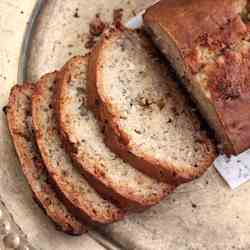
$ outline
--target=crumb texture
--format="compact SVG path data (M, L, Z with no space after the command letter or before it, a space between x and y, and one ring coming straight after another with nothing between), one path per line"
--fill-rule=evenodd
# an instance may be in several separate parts
M87 107L86 83L87 67L85 58L76 58L67 64L65 75L70 72L70 82L66 79L62 79L60 95L60 126L64 134L66 134L70 144L73 144L76 152L74 156L84 169L96 177L96 173L103 173L99 177L100 181L109 187L115 192L127 199L144 205L151 205L163 198L165 193L172 189L169 185L161 183L143 174L126 163L119 158L106 147L103 141L104 136L94 115Z
M102 76L102 82L98 86L98 92L106 103L109 111L114 117L119 129L126 133L129 139L129 143L128 147L133 150L139 156L143 154L163 163L170 163L181 171L196 169L202 161L213 151L212 147L208 147L200 138L205 138L199 128L199 123L195 116L191 111L188 103L177 83L170 78L169 70L153 49L148 41L135 33L125 32L117 36L113 36L107 48L102 51L102 63L100 69Z
M33 97L33 113L37 142L45 163L51 176L68 200L83 213L87 214L93 221L103 223L111 222L118 219L120 212L118 208L117 208L109 202L101 198L82 176L73 165L69 157L66 153L64 149L58 133L56 120L53 109L53 103L55 83L56 73L44 76L39 83L34 96Z

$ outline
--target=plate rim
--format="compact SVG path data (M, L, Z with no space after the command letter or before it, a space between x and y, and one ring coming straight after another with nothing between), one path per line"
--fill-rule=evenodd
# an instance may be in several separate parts
M45 6L47 1L45 0L36 0L32 11L27 23L25 31L23 36L22 43L19 55L18 68L17 77L17 81L19 84L25 82L27 79L27 65L32 37L33 34L35 29L38 18L40 15L42 11L44 6Z

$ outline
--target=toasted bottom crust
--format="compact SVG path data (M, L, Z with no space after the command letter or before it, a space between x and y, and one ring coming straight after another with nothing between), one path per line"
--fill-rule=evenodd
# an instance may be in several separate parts
M202 175L211 165L216 155L214 146L207 137L205 143L208 150L208 154L204 160L199 163L199 170L198 168L193 171L178 171L172 164L163 164L153 159L146 155L140 156L133 152L133 149L128 146L130 143L128 136L119 128L115 120L114 115L109 112L108 107L113 105L110 103L106 103L100 95L98 88L98 85L102 83L103 80L101 75L102 53L109 45L111 39L116 39L123 31L111 29L109 33L104 34L94 50L93 50L89 61L88 78L88 102L90 107L94 112L102 123L105 127L105 142L114 152L127 161L134 167L148 175L161 181L176 185L190 181Z
M17 85L13 87L10 96L7 111L7 116L9 128L22 168L23 173L32 191L34 200L42 209L45 213L55 224L57 230L62 231L71 235L80 235L87 231L82 223L78 222L70 212L68 212L65 206L58 198L51 185L45 180L39 180L39 178L46 178L47 180L48 175L46 171L37 148L33 139L34 135L28 126L21 123L22 119L18 117L17 110L22 110L18 112L24 113L26 122L27 122L29 113L31 113L31 103L26 103L24 107L21 107L19 100L21 96L27 95L27 98L31 98L34 88L34 84L25 84L21 85ZM40 191L37 187L41 187Z

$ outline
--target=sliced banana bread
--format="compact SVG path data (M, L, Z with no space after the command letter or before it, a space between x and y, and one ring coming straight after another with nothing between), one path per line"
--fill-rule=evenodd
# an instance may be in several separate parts
M124 30L111 29L105 33L90 57L88 76L88 99L90 105L105 125L106 143L112 150L128 161L136 168L158 179L172 183L181 183L189 181L203 174L212 163L215 157L214 145L204 132L200 130L200 123L197 118L192 112L187 100L178 86L170 77L169 69L164 62L160 59L150 41L143 35L136 32Z
M7 116L9 128L22 168L23 172L32 191L35 199L49 217L56 225L58 229L67 233L74 235L80 235L86 231L82 223L78 222L66 208L62 202L58 198L52 187L48 182L48 175L36 145L32 127L31 106L31 99L35 86L29 83L21 85L17 85L12 88L7 109Z
M110 223L122 218L123 212L119 209L109 202L101 198L82 176L72 164L70 159L65 152L59 137L57 130L57 125L53 107L53 99L55 87L55 81L57 72L53 73L47 74L38 81L32 97L32 109L33 125L35 129L36 140L42 157L52 181L65 202L74 214L80 219L87 220L87 222L99 223L103 224Z
M216 133L223 146L226 153L231 154L237 154L249 148L250 146L250 79L249 68L250 62L249 23L249 1L245 0L205 0L201 1L193 0L181 0L177 1L173 0L165 0L148 9L144 17L145 26L161 50L172 63L178 73L183 79L184 83L196 101L202 113Z
M58 121L62 138L72 158L80 168L80 169L87 178L90 176L90 181L99 192L106 197L111 199L121 207L125 209L139 209L154 205L160 201L168 193L173 190L172 186L162 183L143 174L126 163L119 158L106 147L103 141L103 134L94 115L87 109L87 96L86 94L88 57L75 57L69 61L58 75L56 91L57 92L56 103L58 117Z

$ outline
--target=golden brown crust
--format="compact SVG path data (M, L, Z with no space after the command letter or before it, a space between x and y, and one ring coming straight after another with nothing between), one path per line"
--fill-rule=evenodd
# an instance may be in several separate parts
M44 88L46 88L46 82L51 78L56 79L56 75L59 72L53 72L55 73L50 73L44 76L38 81L34 92L32 98L32 107L33 125L35 130L36 140L44 162L49 174L52 183L53 183L58 194L68 208L76 217L85 222L92 224L106 224L114 222L123 218L124 214L121 210L117 209L116 212L110 211L110 213L100 214L97 215L95 210L92 207L92 203L84 206L78 202L78 197L84 195L75 191L68 191L69 189L68 183L55 172L51 162L47 154L46 145L45 146L42 139L43 131L41 130L42 126L39 121L39 108L40 98L44 98L43 97ZM54 127L50 129L55 129Z
M17 85L12 88L7 109L7 116L9 128L22 168L23 173L31 189L34 196L34 199L44 211L49 218L55 223L58 230L63 231L72 235L80 235L86 231L85 227L72 216L57 197L51 185L45 181L40 181L39 178L47 178L47 173L39 153L33 140L33 136L29 130L28 125L22 123L22 117L18 117L17 109L21 108L18 104L19 96L26 96L26 98L30 98L22 111L26 115L26 119L28 119L29 111L31 114L31 95L34 90L35 86L29 83L26 83L22 85ZM28 149L30 143L31 144L34 149L34 152ZM36 186L41 186L41 190L39 192Z
M242 11L246 5L247 0L204 0L200 1L194 0L164 0L166 1L161 1L147 10L144 16L144 21L147 26L150 23L158 23L166 33L167 32L178 48L183 56L190 55L198 44L206 42L213 41L213 48L223 46L222 43L226 45L237 37L238 38L237 34L240 33L238 28L242 29L242 22L238 19L234 25L230 25L234 20ZM222 28L228 25L229 30L224 31ZM231 37L231 39L222 39L226 36L225 33L227 33L227 37ZM246 33L246 31L243 27L242 33Z
M72 139L72 132L70 128L65 120L66 115L63 106L67 97L67 92L69 82L70 84L72 70L74 70L75 65L79 64L88 63L88 57L74 57L65 65L58 76L57 80L56 97L55 97L58 123L59 127L60 134L65 147L80 170L84 176L85 176L95 189L107 199L111 200L110 199L120 207L126 210L130 210L134 211L143 210L147 207L151 206L159 202L169 193L175 188L164 184L165 188L161 192L154 196L151 200L147 199L143 200L141 196L133 195L128 189L122 190L114 185L109 179L105 177L105 172L100 172L100 167L97 166L99 164L98 162L94 163L86 158L82 159L81 156L76 153L78 149L76 143ZM86 165L91 163L93 167L85 167ZM92 168L95 171L91 171ZM96 164L96 167L93 165Z
M243 22L240 16L236 16L235 18L219 29L214 31L214 33L210 34L204 32L198 39L195 43L193 49L190 48L190 54L184 55L184 59L187 66L188 66L187 70L192 74L198 73L200 69L204 66L204 62L200 62L198 56L198 52L196 48L200 47L207 48L215 54L220 54L222 50L223 50L233 45L240 40L246 36L247 32L247 27Z
M201 1L191 0L182 0L178 1L170 0L166 0L160 2L148 10L144 16L146 26L156 25L160 28L162 32L168 35L178 51L185 69L185 76L191 83L195 74L204 69L204 72L208 71L208 79L209 85L208 90L211 97L208 101L215 109L215 115L220 125L216 132L224 145L224 151L228 154L238 154L250 147L249 133L250 127L250 116L249 107L250 97L248 83L248 72L247 68L249 57L244 55L244 60L240 59L242 55L229 52L231 48L249 37L249 23L247 10L249 12L249 1L243 0L205 0ZM205 48L210 50L215 56L213 66L202 63L198 58L197 48ZM218 63L219 58L224 61L223 66ZM225 92L222 96L219 92ZM169 57L168 53L165 54ZM168 41L162 41L167 43Z
M177 168L168 162L160 162L147 155L143 152L137 153L140 149L132 148L137 147L130 142L130 137L121 129L120 129L116 120L117 118L115 113L110 114L108 107L113 105L102 95L101 86L103 84L101 73L101 67L103 58L102 53L106 46L109 46L113 39L120 36L120 30L112 30L104 34L93 51L89 60L88 77L88 104L102 122L105 127L105 142L114 152L127 161L133 166L139 170L152 177L162 181L176 185L189 181L202 175L212 163L215 157L214 147L207 137L205 137L205 143L207 146L209 154L195 171L178 171Z
M213 103L222 122L227 135L230 135L230 139L232 146L233 151L229 151L228 153L239 153L249 148L250 144L250 74L249 70L250 66L250 48L244 53L231 52L229 51L219 58L215 64L209 65L206 69L210 83L209 87L212 95Z

